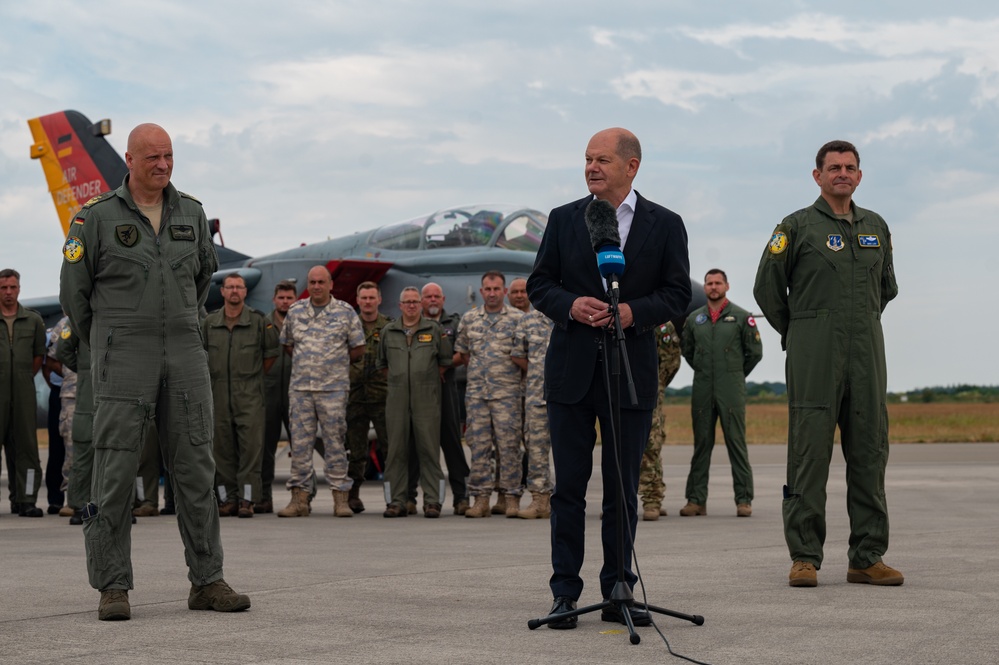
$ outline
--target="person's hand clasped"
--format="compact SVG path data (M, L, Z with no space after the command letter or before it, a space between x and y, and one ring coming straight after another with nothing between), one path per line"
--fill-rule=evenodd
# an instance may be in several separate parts
M612 323L612 317L609 311L608 304L596 298L584 296L576 299L571 307L570 312L573 320L592 327L603 327Z

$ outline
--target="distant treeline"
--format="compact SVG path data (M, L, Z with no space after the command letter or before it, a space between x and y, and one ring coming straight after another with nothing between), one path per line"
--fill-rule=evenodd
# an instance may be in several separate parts
M981 402L999 402L999 386L981 386L964 384L949 386L936 386L914 389L907 392L889 393L888 398L890 403L909 402L966 402L970 403ZM747 385L747 397L749 402L756 403L786 402L786 384L782 382L768 382L758 383L749 381ZM688 401L691 395L692 385L681 388L666 388L665 395L668 403L678 403Z

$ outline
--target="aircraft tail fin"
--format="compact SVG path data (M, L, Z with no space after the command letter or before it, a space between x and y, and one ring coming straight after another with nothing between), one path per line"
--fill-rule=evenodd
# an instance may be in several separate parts
M66 235L73 217L85 203L93 197L120 186L127 172L125 162L105 138L111 131L111 121L107 119L94 123L77 111L67 110L28 120L34 141L30 156L41 163L64 235Z

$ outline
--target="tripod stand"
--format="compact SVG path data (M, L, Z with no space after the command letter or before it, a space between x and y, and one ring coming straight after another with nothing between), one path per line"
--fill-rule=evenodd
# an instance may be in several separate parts
M625 573L625 539L630 536L630 517L628 537L625 533L625 521L627 512L636 510L633 504L626 509L622 474L621 449L620 378L622 359L628 382L629 396L634 406L638 402L628 360L624 334L621 326L616 291L612 289L610 293L610 307L614 322L613 329L604 331L600 347L601 361L605 391L609 402L611 441L604 441L603 445L613 445L617 481L616 522L617 579L609 597L600 603L528 621L528 628L533 630L542 625L613 607L624 620L632 644L640 644L640 636L636 633L630 609L635 607L689 621L697 625L704 624L704 617L697 615L691 615L643 603L636 603Z

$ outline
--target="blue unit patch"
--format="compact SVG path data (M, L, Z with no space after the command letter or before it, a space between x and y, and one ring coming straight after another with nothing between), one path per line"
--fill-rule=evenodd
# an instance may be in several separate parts
M830 249L837 252L844 249L844 244L841 235L837 234L829 234L826 245Z
M865 235L858 235L859 246L866 248L875 248L880 247L880 241L878 236L873 234L867 234Z
M695 319L695 323L699 325L703 324L708 321L708 316L704 313L699 313Z

